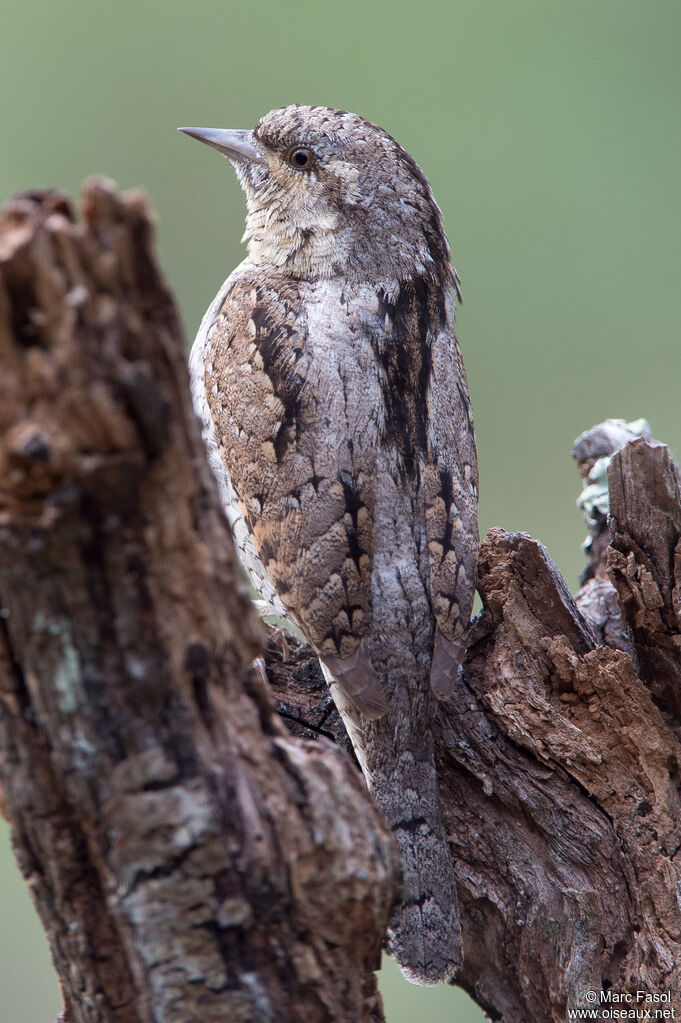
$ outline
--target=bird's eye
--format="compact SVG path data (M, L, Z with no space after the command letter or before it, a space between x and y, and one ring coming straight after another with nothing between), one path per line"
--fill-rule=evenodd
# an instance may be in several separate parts
M291 152L289 156L289 161L291 165L299 169L307 169L312 165L313 159L313 154L311 150L300 147L296 147Z

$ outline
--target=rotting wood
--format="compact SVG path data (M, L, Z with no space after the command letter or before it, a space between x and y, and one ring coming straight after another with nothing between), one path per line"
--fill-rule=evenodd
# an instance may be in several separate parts
M56 194L19 196L6 207L0 226L0 589L2 608L0 708L0 775L17 855L49 939L70 1023L103 1023L367 1020L383 1019L375 976L381 941L399 885L395 843L346 756L332 744L295 740L284 729L252 661L261 651L262 637L209 471L189 394L184 343L172 299L155 266L149 208L139 191L119 195L112 183L99 179L84 186L81 223L74 222L67 200Z
M82 225L74 223L66 199L55 194L18 197L7 207L0 228L0 509L0 769L17 855L51 943L69 1021L381 1020L374 970L396 882L393 842L366 796L314 658L296 638L271 629L266 654L269 689L249 666L261 643L190 409L182 342L172 301L154 265L148 210L139 192L119 196L108 182L95 181L85 188ZM623 446L628 434L604 424L574 450L584 476L598 457L608 457L610 511L596 524L589 577L574 599L542 545L524 534L491 530L479 557L483 608L474 623L463 673L435 723L440 783L460 897L466 963L458 981L492 1017L511 1023L560 1022L593 991L668 995L681 1012L681 962L678 649L681 582L679 471L668 451L647 435Z

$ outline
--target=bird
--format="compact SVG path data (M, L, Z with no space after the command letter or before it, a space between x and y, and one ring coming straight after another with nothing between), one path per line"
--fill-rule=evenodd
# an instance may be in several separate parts
M410 982L430 986L454 977L464 962L456 884L438 786L432 725L440 702L451 697L463 661L476 583L478 472L470 397L455 330L455 300L462 298L439 208L425 174L401 145L382 128L357 114L321 106L291 105L269 111L252 130L180 128L228 158L245 193L247 257L228 277L205 314L189 359L193 399L242 563L269 610L296 623L317 655L368 785L397 840L402 859L403 894L387 929L386 947Z

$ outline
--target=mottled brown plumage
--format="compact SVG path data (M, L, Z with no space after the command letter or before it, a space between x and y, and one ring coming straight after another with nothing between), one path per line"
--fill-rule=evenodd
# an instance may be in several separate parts
M459 290L439 212L427 181L413 160L385 131L353 114L316 107L286 107L265 116L251 134L187 129L228 156L246 193L248 258L230 275L205 317L190 359L196 405L203 418L211 462L221 484L241 556L264 600L298 624L318 653L369 784L398 839L404 860L405 898L390 927L388 943L407 978L432 984L453 975L461 961L456 892L439 801L430 727L440 699L448 698L462 659L474 592L477 551L477 472L472 419L465 374L454 332L452 290Z

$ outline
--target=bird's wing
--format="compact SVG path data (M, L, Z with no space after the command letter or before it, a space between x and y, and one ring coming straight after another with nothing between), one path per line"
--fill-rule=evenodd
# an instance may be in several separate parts
M454 332L454 314L451 297L428 277L412 279L389 296L379 293L379 314L385 314L381 331L376 338L376 350L383 378L383 443L392 445L400 460L399 480L404 493L413 494L420 484L420 501L425 517L425 530L428 553L428 591L436 625L430 679L431 689L440 700L450 697L463 656L474 596L478 550L477 501L477 464L471 406L463 363ZM458 291L456 274L451 279Z
M195 362L203 365L203 397L214 437L214 455L233 489L251 550L256 554L260 591L269 586L303 631L343 691L366 717L381 717L386 707L379 681L361 642L370 615L373 529L370 511L372 484L371 472L358 473L353 460L364 439L359 433L354 406L343 376L353 355L343 350L344 336L333 337L334 325L348 323L342 315L330 315L323 330L309 324L308 304L301 299L300 285L289 277L262 274L243 268L232 276L214 304L211 323ZM327 343L329 352L313 352L314 347ZM363 379L360 366L351 379ZM193 378L200 378L200 364Z
M437 624L431 671L431 689L440 700L450 696L463 657L475 590L477 561L479 546L477 516L478 473L471 406L463 362L453 329L453 314L431 344L431 372L428 396L428 451L423 477L430 573L430 597Z
M206 312L191 350L189 362L192 395L194 408L201 422L204 441L207 451L209 464L217 482L221 500L229 521L240 561L254 587L271 613L290 622L291 618L278 595L264 567L251 538L228 470L222 457L211 406L206 396L206 363L211 351L213 334L221 321L221 312L227 295L244 272L239 266L224 283Z

